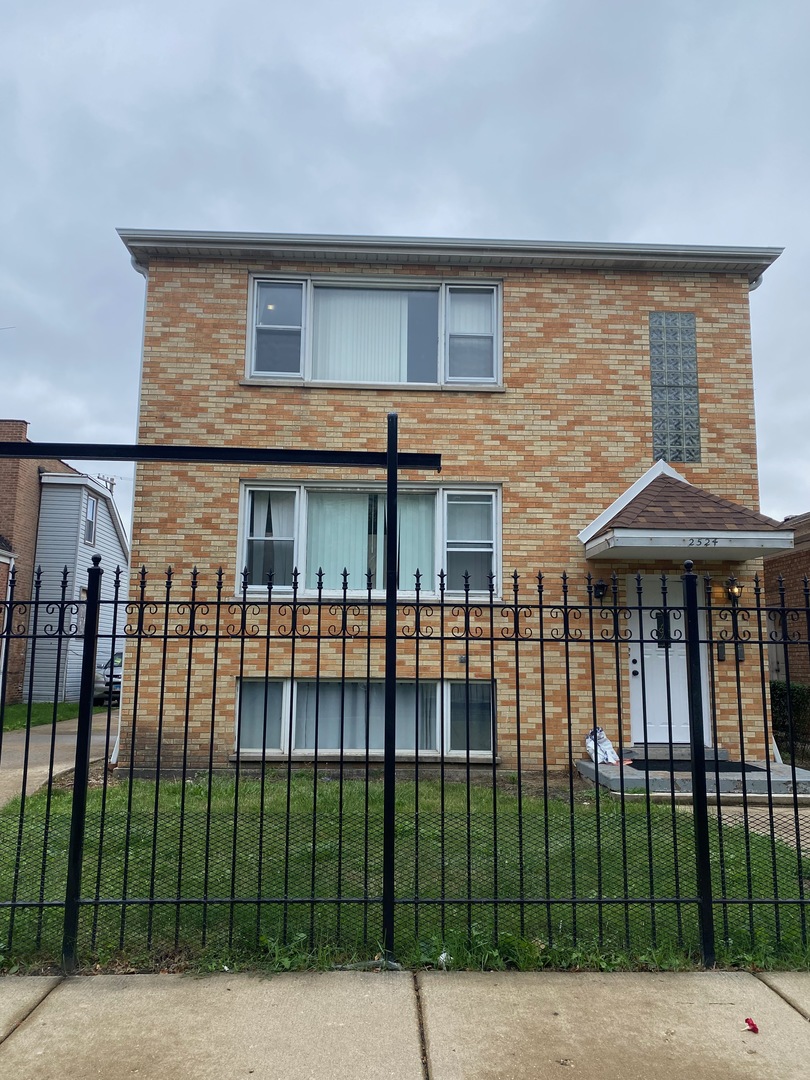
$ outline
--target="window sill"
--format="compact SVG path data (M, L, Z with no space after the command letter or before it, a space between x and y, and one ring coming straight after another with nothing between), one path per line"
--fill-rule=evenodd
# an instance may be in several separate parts
M267 601L267 586L248 586L246 597L247 604ZM288 604L294 600L292 588L284 586L274 586L272 594L273 602ZM357 606L369 602L368 591L350 591L346 592L346 601L349 606ZM333 605L343 603L343 591L324 591L319 595L323 604ZM299 589L294 601L300 604L318 602L319 592ZM446 608L462 605L466 602L465 593L444 593L444 604ZM419 595L419 605L439 606L440 602L439 593L423 591ZM469 593L469 606L484 607L488 606L490 599L489 593ZM416 593L412 591L397 590L397 604L414 604L417 599ZM370 599L373 605L378 606L386 602L385 590L373 590ZM238 604L244 602L241 594L223 598L223 603ZM498 605L505 603L501 595L495 594L492 598L493 604Z
M456 765L467 763L467 755L464 751L446 752L443 758L438 751L423 751L417 755L412 752L396 752L396 763L411 764L415 763L436 765L442 763ZM232 753L229 757L230 764L262 762L277 764L287 762L288 754L280 751L269 751L264 754L257 750L243 750L240 754ZM319 764L338 764L341 759L339 750L319 751L317 758ZM469 757L471 764L492 765L493 757L490 752L471 751ZM290 758L294 762L315 764L314 751L294 751ZM364 763L366 759L366 751L346 750L343 755L343 762ZM368 761L376 765L383 765L385 756L382 751L377 750L369 752ZM494 759L495 764L501 764L501 757L497 754Z
M240 380L239 385L245 387L295 387L341 389L353 391L360 390L422 392L505 393L508 388L502 384L464 383L431 384L405 383L358 383L312 380L305 380L299 377L267 377L256 376Z

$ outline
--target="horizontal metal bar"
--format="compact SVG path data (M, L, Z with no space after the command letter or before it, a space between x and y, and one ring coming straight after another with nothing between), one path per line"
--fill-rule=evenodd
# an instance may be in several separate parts
M634 897L590 898L509 897L505 898L454 896L443 897L396 898L395 904L408 906L421 905L511 905L560 906L630 905L673 904L691 905L700 902L697 897L665 898ZM253 897L179 898L175 897L149 898L90 898L80 900L80 905L85 907L104 906L156 906L193 905L261 905L308 904L378 904L382 902L382 896L372 897ZM729 901L743 903L787 903L791 901L758 900ZM34 902L29 902L26 906L40 906ZM810 904L810 899L805 901L793 901ZM11 903L0 906L15 906Z
M476 905L493 905L497 906L512 905L556 906L563 905L568 907L612 905L687 905L699 903L698 898L692 897L665 898L635 897L611 897L571 898L529 897L517 898L465 897L397 898L395 902L399 905L415 906L430 905L453 905L457 906Z
M344 904L365 905L382 904L382 896L369 897L252 897L180 898L176 897L144 898L93 898L83 899L79 901L81 907L140 906L215 905L253 906L297 904L302 905L340 905ZM17 906L40 907L37 902L18 903L6 902L0 904L0 908Z
M283 905L366 904L373 905L382 903L382 896L363 898L346 897L216 898L115 898L83 899L79 901L81 907L138 906L215 905ZM697 897L666 898L561 898L533 897L517 898L423 897L419 898L396 898L395 903L402 906L429 905L514 905L523 904L531 906L642 905L660 904L673 905L692 905L698 902ZM745 905L768 906L780 906L810 905L810 896L803 898L765 898L713 899L713 906ZM15 909L64 908L64 901L0 901L0 909Z
M344 450L334 451L276 448L238 447L217 447L190 445L160 445L29 442L24 443L1 441L0 446L0 458L73 459L149 462L169 461L220 464L283 464L287 465L354 466L368 468L385 468L387 463L386 452ZM441 470L441 454L420 453L398 453L397 469L420 469Z

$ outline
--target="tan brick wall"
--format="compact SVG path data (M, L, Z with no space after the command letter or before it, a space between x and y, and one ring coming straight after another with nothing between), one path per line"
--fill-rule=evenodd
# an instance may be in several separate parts
M621 272L478 269L462 274L444 267L386 267L386 274L503 281L503 391L422 390L246 384L244 379L249 272L325 272L318 265L222 262L203 264L178 259L156 262L149 271L139 441L321 449L384 449L386 412L399 412L400 450L442 453L442 476L403 477L454 485L477 482L501 485L503 500L503 573L517 569L529 588L538 569L552 582L566 569L579 600L584 599L587 566L576 534L652 464L648 313L654 309L696 312L702 454L700 464L674 464L690 481L752 508L758 506L747 281L741 276ZM232 596L240 560L237 543L240 480L310 480L324 477L304 468L139 465L137 469L132 566L147 565L155 577L169 564L183 574L196 564L206 580L222 565ZM561 688L551 701L547 720L552 764L568 761L563 729L568 710ZM581 693L576 703L576 757L591 719L589 696ZM526 700L527 731L538 732L539 700ZM380 266L352 264L335 272L380 275ZM330 470L334 480L369 480L367 472ZM142 697L141 729L145 736L155 707ZM499 709L509 714L510 690L499 685ZM206 691L202 691L191 712L204 716ZM526 754L539 765L539 740ZM228 738L222 736L216 754L224 754ZM503 760L512 760L504 733ZM593 564L594 577L605 573L602 564ZM680 564L661 567L679 575Z

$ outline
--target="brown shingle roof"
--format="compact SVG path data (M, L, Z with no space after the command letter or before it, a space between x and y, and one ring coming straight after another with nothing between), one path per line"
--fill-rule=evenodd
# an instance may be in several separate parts
M613 528L642 528L666 530L685 528L693 530L744 531L765 531L789 529L790 525L783 525L772 519L699 488L668 476L658 476L596 534L601 535Z

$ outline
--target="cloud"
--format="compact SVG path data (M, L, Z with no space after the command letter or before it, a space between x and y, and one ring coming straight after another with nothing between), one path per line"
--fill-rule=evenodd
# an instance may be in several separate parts
M657 5L642 1L412 0L405 6L370 0L308 0L298 5L256 0L177 2L149 0L44 0L33 9L18 5L6 12L0 46L0 125L5 141L0 187L0 325L16 327L0 334L1 413L28 417L36 439L104 438L134 442L143 290L114 231L116 226L272 231L430 234L549 239L788 245L752 299L763 509L776 516L810 509L810 443L802 326L810 259L805 179L810 171L810 141L805 115L810 76L805 56L810 10L798 0L767 6L744 0Z

